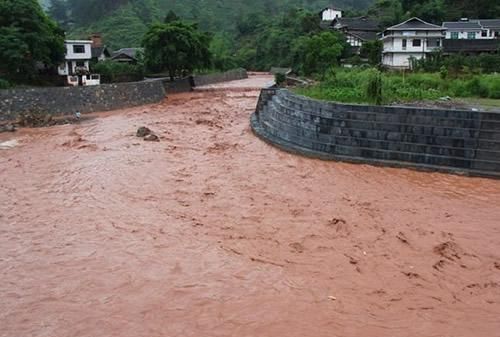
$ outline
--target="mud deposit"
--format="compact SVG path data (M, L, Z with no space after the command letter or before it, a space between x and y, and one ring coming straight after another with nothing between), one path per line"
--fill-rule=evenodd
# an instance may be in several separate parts
M0 336L115 336L119 337L194 336L383 336L500 337L500 181L311 160L282 152L255 138L249 127L249 117L255 107L260 87L272 78L254 77L223 88L172 96L160 104L108 113L76 125L67 125L0 135L0 142L16 141L17 146L0 150ZM134 135L139 126L149 126L162 140L157 143L145 142Z

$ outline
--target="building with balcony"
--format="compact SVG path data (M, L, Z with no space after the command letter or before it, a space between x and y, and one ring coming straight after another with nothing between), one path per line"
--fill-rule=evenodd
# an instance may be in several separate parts
M58 69L59 75L64 76L71 76L76 74L78 70L81 71L90 71L90 61L92 58L92 45L93 41L89 40L66 40L65 43L66 50L65 57L65 62L60 65Z
M384 44L382 62L384 66L395 69L409 69L411 66L411 59L420 59L424 58L429 54L441 48L445 34L446 28L428 23L418 18L414 17L397 25L388 28L383 32L381 40Z

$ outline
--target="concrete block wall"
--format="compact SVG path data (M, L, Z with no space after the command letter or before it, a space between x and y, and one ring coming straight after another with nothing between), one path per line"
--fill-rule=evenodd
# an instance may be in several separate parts
M376 106L345 104L319 101L296 95L285 89L263 89L255 114L252 118L252 125L256 133L268 141L288 150L320 158L361 162L392 166L406 166L429 170L450 171L473 175L500 176L500 113L471 111L428 109L388 106Z

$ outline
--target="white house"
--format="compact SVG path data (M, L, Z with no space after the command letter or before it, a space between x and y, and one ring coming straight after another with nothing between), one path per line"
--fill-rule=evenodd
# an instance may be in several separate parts
M441 48L446 29L440 26L428 23L418 18L414 17L402 23L388 28L384 31L381 39L384 45L382 63L389 68L400 69L407 69L411 67L411 58L420 59L425 58L428 54Z
M66 40L65 43L66 50L65 57L65 62L58 67L58 74L66 77L67 84L73 86L86 85L84 86L93 85L100 85L100 76L96 74L90 74L90 61L92 58L92 45L93 41L89 40Z
M320 11L322 21L326 21L330 22L337 18L341 18L343 13L341 9L336 8L332 6L324 8L321 12Z
M475 39L492 39L495 37L490 33L490 29L484 27L480 24L478 20L474 20L462 19L461 21L455 22L444 22L442 26L446 29L446 39L466 39L470 40Z
M90 61L92 57L92 40L66 40L65 43L66 51L65 58L65 62L59 66L58 73L62 76L66 76L75 75L78 68L79 69L89 71L90 69Z
M500 27L500 19L471 20L464 18L457 22L444 22L443 27L447 29L446 34L446 39L454 39L452 40L463 39L471 40L480 39L494 39L499 37Z

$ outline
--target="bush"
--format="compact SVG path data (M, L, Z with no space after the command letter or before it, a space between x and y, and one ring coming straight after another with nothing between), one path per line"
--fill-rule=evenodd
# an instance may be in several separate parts
M281 86L286 83L287 78L286 80L286 75L282 73L276 73L275 76L275 81L276 85Z
M92 67L93 72L100 74L102 83L108 83L127 82L140 81L144 79L144 67L139 64L135 65L127 63L111 61L104 61L96 64Z
M369 75L367 87L366 92L366 96L374 103L378 105L381 105L383 100L382 91L383 84L382 79L381 73L379 71L375 70L370 73Z
M6 80L0 78L0 89L6 89L10 88L10 83Z

